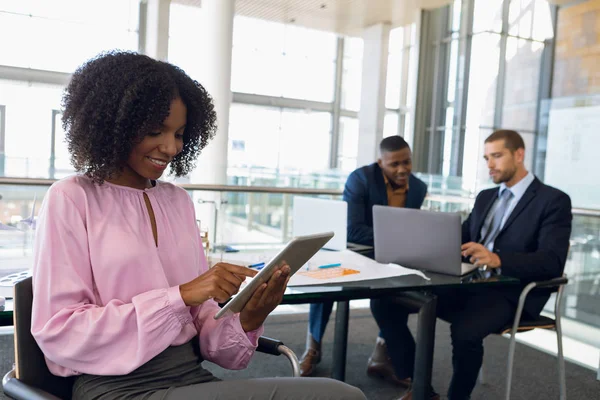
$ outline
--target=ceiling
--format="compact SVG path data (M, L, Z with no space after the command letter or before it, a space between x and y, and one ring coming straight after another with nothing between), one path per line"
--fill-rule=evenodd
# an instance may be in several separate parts
M417 9L422 8L436 8L451 3L453 0L236 0L235 6L236 14L273 21L296 24L305 27L329 31L351 36L360 36L365 27L384 22L390 23L392 28L406 25L415 21Z
M301 26L316 29L328 31L350 36L360 36L365 28L378 23L389 23L393 28L410 24L416 20L419 9L434 9L452 3L454 0L235 0L235 14L256 18ZM221 0L170 0L177 3L200 7L203 1L223 1ZM550 4L563 5L582 1L580 0L548 0Z

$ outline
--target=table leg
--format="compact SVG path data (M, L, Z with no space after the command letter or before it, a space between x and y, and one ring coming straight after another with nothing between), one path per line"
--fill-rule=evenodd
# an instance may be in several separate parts
M416 340L416 351L414 365L412 391L413 399L418 400L428 400L431 383L435 335L436 317L437 297L431 293L417 292L407 292L397 296L395 300L400 305L406 308L412 312L418 312L418 318Z
M418 319L416 341L416 350L413 383L413 398L416 400L424 400L429 399L429 391L431 384L434 345L435 337L437 297L434 295L413 293L421 296L421 306L418 313Z
M349 301L338 301L336 305L336 313L334 338L333 359L332 378L338 380L345 381L346 357L348 334L349 306Z

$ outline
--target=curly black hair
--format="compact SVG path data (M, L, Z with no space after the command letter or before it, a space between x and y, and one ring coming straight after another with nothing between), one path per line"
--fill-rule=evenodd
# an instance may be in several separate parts
M155 60L147 56L131 52L112 51L102 53L85 63L74 73L62 99L63 114L62 119L72 163L76 171L83 173L98 183L117 175L123 168L135 144L139 143L147 134L158 128L168 116L172 100L179 96L187 108L187 120L183 138L184 143L183 150L171 162L170 173L178 177L188 174L195 166L196 158L216 132L216 115L211 97L201 84L187 76L183 70L171 64Z

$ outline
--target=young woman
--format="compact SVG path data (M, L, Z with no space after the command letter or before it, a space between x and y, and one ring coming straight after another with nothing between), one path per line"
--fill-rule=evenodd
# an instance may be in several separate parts
M265 318L281 301L289 276L289 266L283 266L256 292L242 312L217 320L213 318L221 303L237 292L243 280L256 272L244 267L222 263L208 269L195 219L193 203L185 190L158 180L166 169L178 177L190 172L198 155L216 132L216 117L211 98L203 87L175 66L133 53L111 51L89 61L75 72L64 96L63 124L73 165L80 174L66 178L54 184L45 196L37 227L33 281L34 296L32 322L32 333L46 357L50 370L58 376L77 376L73 390L73 399L135 399L248 398L299 399L304 398L363 399L364 395L356 388L328 379L273 378L222 382L201 366L202 360L209 360L225 368L238 369L246 367L256 348Z

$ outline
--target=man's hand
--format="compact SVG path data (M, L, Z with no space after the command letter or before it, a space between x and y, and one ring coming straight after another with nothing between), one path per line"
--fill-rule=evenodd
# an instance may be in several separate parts
M287 265L282 265L270 278L267 282L262 284L253 294L253 295L240 313L240 322L245 332L253 331L261 326L268 315L281 302L290 277L290 267Z
M469 261L473 264L479 266L486 266L489 268L499 268L501 265L501 261L499 257L496 253L490 251L485 247L481 244L473 242L462 244L461 248L462 256L465 257L469 257Z

